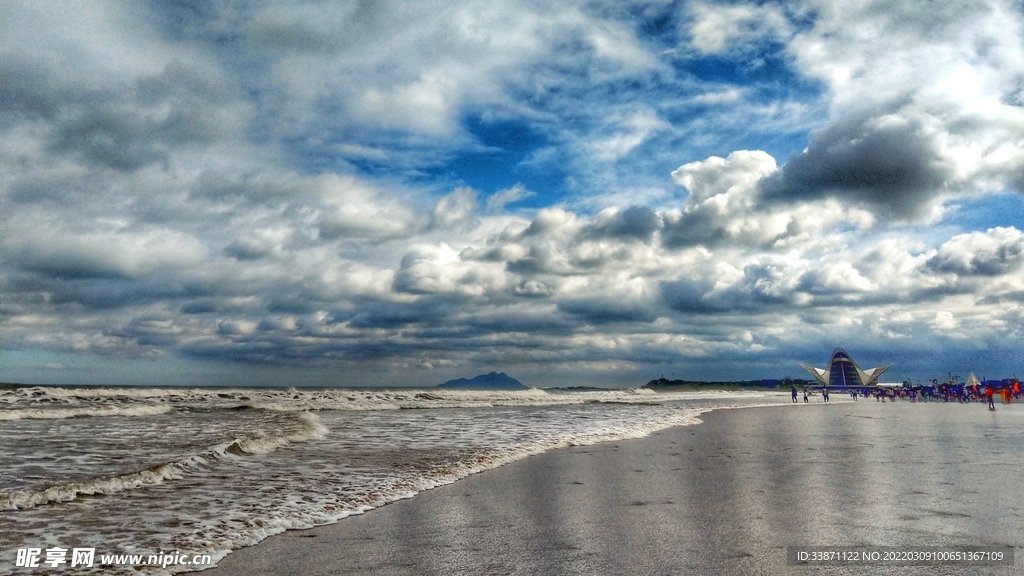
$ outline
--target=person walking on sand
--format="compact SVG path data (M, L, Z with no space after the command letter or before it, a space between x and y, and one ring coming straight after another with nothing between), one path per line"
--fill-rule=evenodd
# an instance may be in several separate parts
M986 386L984 393L988 403L989 410L995 410L994 401L994 392L991 386Z
M829 393L827 387L823 387L822 390L823 402L825 403L829 403Z
M791 387L791 392L792 400L793 404L798 402L797 388L796 390L795 385Z
M803 401L804 403L808 403L809 401L808 394L806 389L807 388L803 389Z

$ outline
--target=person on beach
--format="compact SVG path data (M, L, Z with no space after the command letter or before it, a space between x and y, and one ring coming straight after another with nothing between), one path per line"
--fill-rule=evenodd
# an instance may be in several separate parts
M804 389L803 392L803 401L804 403L808 403L809 401L808 394L806 389Z
M986 386L985 391L985 396L987 400L989 409L991 410L995 410L994 402L993 395L994 397L994 392L991 386Z
M791 388L791 392L792 400L793 404L798 402L797 394L797 390L794 384Z
M823 387L822 390L823 402L828 404L829 400L829 393L827 387Z

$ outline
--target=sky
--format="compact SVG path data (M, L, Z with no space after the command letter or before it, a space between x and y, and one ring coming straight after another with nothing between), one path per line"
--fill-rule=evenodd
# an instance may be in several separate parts
M810 377L798 363L824 366L833 348L844 347L864 368L893 363L883 380L1024 376L1024 13L1016 1L914 2L830 0L734 2L461 0L423 1L78 0L59 3L11 0L0 5L0 381L54 384L424 386L495 370L534 386L637 386L660 376L701 380Z

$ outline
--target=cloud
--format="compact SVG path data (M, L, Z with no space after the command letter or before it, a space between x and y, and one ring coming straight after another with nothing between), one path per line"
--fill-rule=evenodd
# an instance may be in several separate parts
M317 228L321 237L327 239L346 237L369 238L385 238L409 236L422 226L419 217L403 203L382 194L367 183L351 177L324 175L310 183L324 208Z
M596 237L619 238L633 238L648 243L661 226L660 216L651 208L646 206L632 206L623 210L612 208L601 211L588 231L583 233Z
M526 189L522 184L518 183L515 186L498 191L487 197L486 204L486 211L489 213L497 213L502 211L508 205L536 195L536 193Z
M704 296L721 307L736 308L761 309L766 306L791 305L802 306L811 300L799 291L799 279L808 266L807 262L802 259L782 256L763 256L744 266L741 279L729 286L718 286Z
M723 54L732 51L744 51L762 42L783 39L789 35L792 25L780 7L770 4L751 4L717 5L702 3L694 3L689 6L693 17L688 28L690 39L690 46L706 54Z
M0 63L0 111L4 116L4 122L0 126L17 121L17 116L29 119L52 118L56 115L62 99L69 96L61 93L61 87L51 71L46 68L44 64L33 60L30 56L22 54L11 54Z
M441 199L436 206L430 222L430 228L434 229L449 230L456 228L465 228L473 226L477 207L477 192L470 188L460 187Z
M777 169L775 159L763 151L740 150L733 152L725 159L713 156L703 161L687 163L671 173L672 179L678 184L686 188L690 194L690 203L696 205L716 196L732 193L736 195L749 194L754 191L754 185L761 179L774 173Z
M63 12L28 2L10 3L0 21L0 347L4 354L59 354L68 375L97 357L142 358L185 378L180 363L202 358L242 383L283 374L300 382L413 382L430 366L430 383L478 369L519 369L544 384L582 377L615 385L639 383L667 368L708 379L784 371L835 346L931 359L912 368L922 374L966 347L959 333L1009 366L1024 335L1020 277L1024 247L1017 221L1024 161L1024 56L1021 9L998 1L931 6L875 2L725 3L533 3L466 0L438 6L386 1L367 3L147 3L125 8L119 2L92 0ZM494 142L504 124L527 138Z
M589 323L598 324L603 324L611 322L651 322L657 318L657 309L641 301L624 301L620 299L611 297L599 297L595 298L576 298L559 304L559 310L578 316Z
M761 191L766 201L835 197L854 206L866 206L878 215L906 219L918 217L928 212L931 202L943 196L954 173L952 163L945 158L938 144L938 136L927 129L921 122L895 114L876 114L866 118L846 118L821 130L811 133L811 141L806 150L789 158L778 172L765 178L761 185Z
M617 111L611 118L607 118L601 135L594 135L585 142L587 153L599 162L615 162L627 156L656 132L667 128L668 124L657 116L656 111L641 108Z
M981 232L975 232L955 236L941 246L935 255L928 259L925 265L931 270L941 273L951 273L966 276L1000 276L1019 271L1024 260L1024 233L1012 227L1006 228L1000 227Z
M210 143L229 134L239 123L226 99L225 89L212 74L174 60L158 75L141 78L116 92L103 90L78 96L77 101L64 101L57 124L49 137L49 149L59 153L72 153L81 161L121 170L134 170L153 162L167 162L170 150L185 146Z
M500 268L486 263L478 264L467 262L461 259L458 253L443 242L440 246L420 246L405 255L395 276L394 287L395 291L416 294L445 293L458 293L477 296L491 292L504 290L506 286L506 278Z
M663 215L662 243L669 248L700 246L736 245L786 248L806 241L820 232L841 224L851 225L860 228L868 228L875 222L871 214L856 206L820 198L809 198L802 202L772 204L764 200L762 188L765 182L771 182L780 172L771 156L762 151L735 151L726 158L714 157L684 165L672 172L673 180L687 188L690 194L684 207L666 210Z
M223 335L236 336L242 336L251 334L257 329L257 323L252 321L240 320L223 320L218 323L218 333Z
M851 262L845 261L824 263L820 266L811 269L801 275L799 281L799 289L804 292L817 295L832 294L847 295L874 291L878 288L872 281L864 276Z
M874 211L877 217L917 220L928 217L935 205L950 195L1000 191L1015 182L1015 166L1019 166L1022 117L1019 79L1024 71L1024 51L1018 39L1022 23L1020 11L1001 1L950 3L935 11L909 5L896 8L880 3L813 3L814 23L796 33L786 47L798 70L825 83L831 93L831 122L812 134L806 150L789 158L778 174L764 183L767 195L779 199L830 195L851 200Z
M207 256L207 250L199 240L174 230L156 229L135 231L115 230L84 234L75 234L59 228L48 230L45 239L39 234L32 235L33 239L19 243L14 260L21 269L54 278L69 279L140 278L164 269L181 269L200 264Z

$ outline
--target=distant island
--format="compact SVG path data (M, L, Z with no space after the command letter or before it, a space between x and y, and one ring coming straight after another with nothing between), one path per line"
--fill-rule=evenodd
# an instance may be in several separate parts
M783 388L787 389L793 386L800 388L814 385L808 380L787 378L783 379L769 379L738 381L719 381L715 382L682 380L670 380L662 378L646 383L642 388L653 389L692 388L765 388L776 389Z
M479 375L470 379L462 378L448 381L437 386L438 388L459 389L477 389L500 390L523 390L528 389L522 383L504 373L489 372L489 374Z

